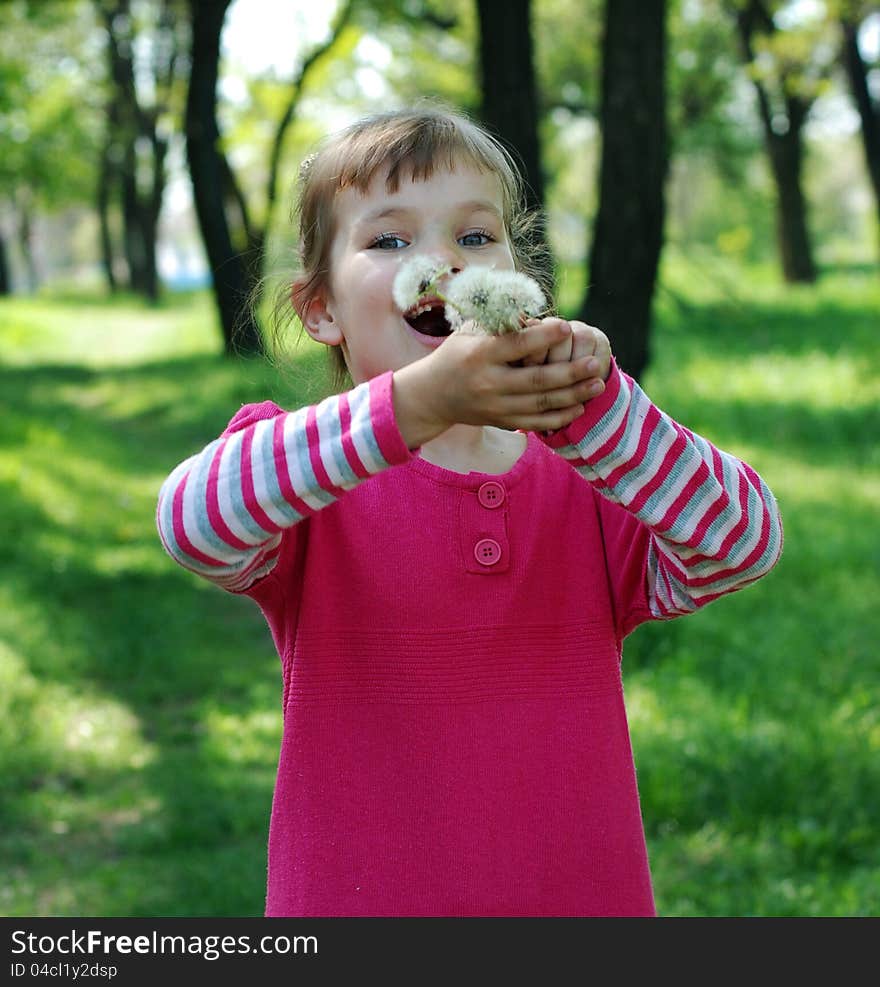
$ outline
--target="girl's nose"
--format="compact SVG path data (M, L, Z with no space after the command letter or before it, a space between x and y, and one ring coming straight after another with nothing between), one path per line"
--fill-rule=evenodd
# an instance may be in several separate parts
M461 254L455 244L451 244L443 238L438 237L431 243L424 244L424 249L427 254L435 257L449 267L451 273L460 273L465 265Z

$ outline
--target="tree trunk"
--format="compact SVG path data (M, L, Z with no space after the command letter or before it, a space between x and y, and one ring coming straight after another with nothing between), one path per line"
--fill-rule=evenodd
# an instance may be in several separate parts
M754 81L767 151L777 191L776 212L777 239L784 279L790 283L813 283L817 278L807 220L806 202L802 187L803 142L802 130L812 101L797 95L785 83L784 77L778 81L782 93L779 102L785 109L785 124L780 127L773 112L769 95L763 83L756 77ZM758 33L769 35L776 30L773 20L762 0L751 0L746 6L737 10L736 19L743 55L747 65L754 62L753 36Z
M139 104L135 81L134 54L135 34L130 9L130 0L99 0L98 5L103 16L108 38L108 50L113 91L108 113L109 140L115 145L123 221L124 250L129 269L130 287L153 303L158 300L159 290L156 256L156 231L165 184L164 163L168 144L157 135L157 124L163 97L170 91L178 49L172 5L165 0L161 7L156 35L152 40L152 78L155 102L150 110Z
M599 180L599 202L588 263L588 288L579 317L608 334L618 365L634 378L640 378L650 359L651 308L664 232L665 204L664 188L668 165L667 131L665 98L666 0L605 0L602 84L600 115L602 146Z
M8 296L11 292L11 284L8 271L6 241L5 237L2 230L0 230L0 296Z
M852 93L860 115L863 146L868 171L875 197L878 226L878 243L880 243L880 103L872 98L867 79L868 71L858 46L858 24L844 21L842 25L844 38L843 57Z
M108 49L113 95L108 121L118 160L119 193L123 227L123 248L128 268L130 289L149 298L149 266L155 267L155 258L150 257L142 226L142 212L137 181L138 165L137 141L141 134L141 122L135 84L133 42L134 34L128 0L116 0L111 4L101 5L108 37Z
M125 230L131 234L130 249L130 262L136 275L134 289L151 303L156 303L159 298L159 282L157 264L157 230L165 184L164 162L167 150L167 142L158 138L154 123L146 129L151 148L150 164L152 172L151 184L148 190L140 188L134 183L131 187L131 199L127 206L131 213L130 220Z
M220 38L228 0L207 3L190 0L192 32L192 57L190 81L187 98L185 127L187 154L197 217L212 274L214 292L227 354L257 354L263 351L262 338L253 313L248 309L248 279L244 258L234 250L224 207L224 163L219 146L219 130L216 113L216 88L219 68Z
M151 125L150 139L152 154L152 183L148 194L144 196L141 202L141 218L140 223L143 234L145 249L149 263L145 269L145 292L148 299L154 302L158 301L160 289L157 262L158 225L165 191L165 161L169 143L157 135L155 120Z
M305 57L290 85L289 96L284 110L276 126L269 158L265 197L266 205L264 220L260 228L255 228L251 222L245 199L232 170L228 168L228 192L232 197L234 207L239 214L242 228L244 232L249 276L251 280L251 295L254 305L259 305L264 293L266 266L266 249L278 201L278 189L282 152L286 135L295 119L301 97L309 76L336 44L350 20L356 0L346 0L338 8L327 38L315 46Z
M777 189L777 237L784 278L788 283L814 283L817 275L807 223L807 208L802 186L803 145L802 128L806 110L798 101L790 99L788 108L789 128L785 134L777 134L765 128L768 151Z
M537 108L530 15L531 0L477 0L480 28L480 60L482 83L482 118L520 162L528 187L529 206L541 209L544 201L544 180L540 162Z
M111 146L109 140L105 145L102 152L99 173L99 178L96 190L96 206L99 222L100 245L102 264L110 293L115 295L119 289L115 271L115 261L110 216L110 193L112 182L115 176L111 160Z
M484 124L498 137L520 166L526 185L526 198L529 209L537 211L540 217L536 230L539 241L538 249L550 283L555 284L554 267L543 215L545 184L541 163L538 127L538 101L535 79L531 25L531 0L477 0L480 34L479 48L482 94L481 118Z
M36 293L39 283L39 275L33 249L33 237L32 208L29 192L24 192L19 196L18 207L19 216L18 231L18 238L19 250L23 259L26 281L26 291L30 294Z
M143 294L144 290L145 245L143 241L137 197L134 136L126 134L120 176L119 190L123 224L123 247L129 274L129 287L132 292Z

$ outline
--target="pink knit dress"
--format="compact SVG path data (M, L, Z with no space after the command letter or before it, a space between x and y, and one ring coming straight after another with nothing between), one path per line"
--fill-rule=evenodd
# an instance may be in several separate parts
M459 474L428 463L405 447L394 420L390 372L310 408L286 413L272 403L243 407L220 438L173 470L159 494L158 523L165 548L183 566L257 602L273 632L283 675L283 733L270 823L266 914L270 916L541 916L652 915L655 911L621 680L621 641L638 623L684 614L759 577L775 563L782 546L781 524L772 495L750 467L671 421L615 366L605 391L570 428L542 438L530 433L524 454L505 475Z

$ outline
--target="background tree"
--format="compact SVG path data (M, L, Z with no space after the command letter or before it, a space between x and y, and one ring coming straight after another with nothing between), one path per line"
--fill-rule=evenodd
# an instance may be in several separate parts
M438 99L474 115L479 115L482 103L479 80L479 28L477 8L473 0L407 0L370 0L358 6L357 18L370 45L381 45L387 53L381 64L382 80L394 102L406 105L426 96ZM351 100L354 95L350 90L356 88L350 79L346 99Z
M535 3L530 10L536 51L538 111L542 124L557 111L564 110L570 117L598 117L600 82L602 18L603 9L601 0L555 0L551 3Z
M104 267L112 292L116 287L113 238L111 232L110 211L114 193L118 197L122 220L122 236L129 288L155 303L159 293L156 257L157 228L166 182L165 164L172 128L167 116L175 111L175 83L181 58L188 45L184 5L178 0L158 0L151 4L136 3L134 11L129 0L94 0L107 35L108 83L105 144L102 151L97 196Z
M723 230L722 243L756 259L765 252L767 197L759 162L762 149L760 129L742 92L742 65L734 27L719 0L670 4L667 16L666 100L670 171L667 181L665 237L690 255L708 248L718 253L717 234ZM534 7L541 118L542 154L547 180L546 198L554 247L560 262L565 307L580 306L584 293L571 300L574 265L580 265L598 209L597 195L593 191L601 141L599 118L602 9L597 0L558 0Z
M667 190L666 244L678 247L683 254L694 255L709 245L714 252L734 252L743 257L747 251L763 251L767 238L767 194L762 165L763 146L760 125L753 112L749 92L743 90L743 69L735 27L719 0L702 0L698 3L673 4L669 12L667 80L670 174Z
M538 132L538 100L536 88L532 39L531 0L476 0L479 19L479 57L482 100L481 115L484 123L497 134L519 160L528 186L527 191L530 207L538 209L543 206L545 181L541 165Z
M880 62L870 65L862 53L859 42L860 28L869 15L880 13L880 5L873 3L863 3L846 0L841 4L840 17L843 38L842 47L842 58L850 88L860 117L862 141L868 174L874 194L877 213L877 227L878 245L880 245L880 97L873 93L869 84L869 72L879 70Z
M482 99L481 116L484 123L500 138L520 165L525 181L528 207L543 216L545 182L541 162L538 125L538 110L539 102L536 85L532 37L531 0L477 0L479 19L479 56ZM541 253L546 276L552 283L554 266L550 256L545 223L540 219L536 233L536 250Z
M667 98L670 154L707 154L720 171L736 178L742 177L742 162L761 150L749 134L743 134L742 122L730 113L731 106L739 101L742 66L735 29L724 13L722 0L700 0L699 3L673 4L669 10L668 27Z
M94 98L100 83L93 70L95 62L94 22L89 7L51 4L4 4L4 30L0 32L0 201L7 225L0 229L0 248L6 269L5 290L11 290L12 257L17 255L25 289L35 291L42 277L33 247L38 216L92 201L94 183L93 163L97 155L97 106Z
M780 30L774 18L780 14L786 3L767 0L748 0L733 7L743 57L754 85L766 148L776 188L777 240L784 278L789 282L813 282L817 275L807 218L807 206L802 182L804 155L803 126L830 68L827 50L824 57L815 43L815 35L809 28Z
M666 41L666 0L606 0L602 49L602 78L600 117L602 148L599 178L599 202L588 263L588 288L579 314L584 321L602 327L610 337L619 365L632 376L640 377L648 362L652 301L663 238L665 208L664 191L668 160L665 85Z
M264 267L266 241L278 195L278 176L284 139L294 117L308 75L339 38L351 15L354 0L345 0L334 21L329 37L306 56L289 86L288 99L275 128L268 169L265 217L261 226L254 222L247 198L224 150L217 117L217 84L220 60L220 40L229 0L208 4L190 0L192 31L192 65L186 115L187 152L199 225L211 268L216 301L220 315L226 352L258 353L263 351L262 335L250 302L258 300Z
M9 60L9 52L3 51L3 59L0 63L0 132L6 136L0 140L0 149L3 153L0 157L0 187L8 205L11 188L16 179L14 168L10 168L9 155L12 150L12 143L8 120L15 104L10 94L18 90L20 83L23 67ZM9 233L0 223L0 295L10 294L12 285L9 263Z
M234 15L221 25L236 29L240 18L261 18L260 31L292 39L289 71L277 61L258 70L231 33L219 67L218 146L227 166L224 193L232 248L246 259L245 292L265 274L289 273L296 233L279 208L295 178L296 165L317 137L358 115L432 95L483 118L480 9L469 0L373 0L360 2L329 57L320 58L296 81L311 52L301 0L265 8L251 0L236 0ZM126 88L148 112L154 105L159 14L166 0L20 0L4 5L4 31L0 39L0 234L5 235L11 279L19 286L72 261L92 267L96 261L90 247L100 228L81 205L62 219L59 212L103 192L105 257L120 254L111 270L127 282L129 266L122 257L124 225L117 163L124 155L121 137L103 173L97 168L107 104L120 108L110 70L108 34L97 15L100 8L131 11L115 32L117 48L129 47ZM675 244L676 258L699 264L703 274L720 258L762 261L774 248L774 178L763 148L764 134L750 79L744 74L735 18L718 16L732 0L690 0L668 5L666 78L670 164L665 239ZM559 265L560 305L570 314L580 310L585 296L579 270L598 221L600 62L603 9L598 0L550 0L529 7L535 72L536 114L544 203ZM806 46L799 25L812 7L766 2L776 17L772 51L757 50L756 61L770 79L783 56L798 87L809 81L820 105L803 132L813 237L829 257L857 258L874 219L865 210L860 145L851 131L834 133L833 102L825 100L816 68L818 47L840 55L840 12L845 2L857 20L875 6L850 0L825 0L829 15L816 46ZM174 118L174 101L186 95L179 79L168 112L160 114L159 135L170 139L169 170L185 141ZM152 171L149 138L136 138L138 193L148 201ZM170 209L162 220L174 224L175 252L183 256L190 219ZM840 59L828 85L837 93L846 86ZM189 11L176 24L185 36ZM507 24L488 29L499 40ZM63 236L51 231L55 223L65 223ZM286 112L297 90L293 115Z
M244 257L233 245L227 214L230 170L220 147L220 134L217 118L217 85L219 70L221 33L229 0L221 0L208 4L190 0L192 40L190 81L187 98L185 124L187 155L197 218L208 259L226 353L257 354L263 350L261 334L254 317L246 308L249 280Z
M11 283L7 258L7 250L4 232L0 226L0 295L9 295L11 288Z

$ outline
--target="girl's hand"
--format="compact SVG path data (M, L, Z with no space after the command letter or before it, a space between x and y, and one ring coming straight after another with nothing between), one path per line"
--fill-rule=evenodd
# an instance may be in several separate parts
M544 319L526 327L522 331L496 336L455 332L434 352L394 372L393 391L396 417L402 436L410 448L417 448L455 424L490 425L512 430L550 431L567 426L583 413L585 402L605 388L599 375L601 364L583 342L584 356L574 356L573 326L561 319ZM568 358L545 362L550 353L568 354Z
M596 361L596 377L604 383L607 379L610 371L611 353L610 343L606 335L599 329L579 321L572 320L568 324L571 329L571 334L559 343L547 349L543 354L539 352L531 355L524 365L546 364L576 360L592 356ZM542 320L531 319L526 322L528 327L550 322L566 322L553 316ZM602 393L602 388L596 393Z

